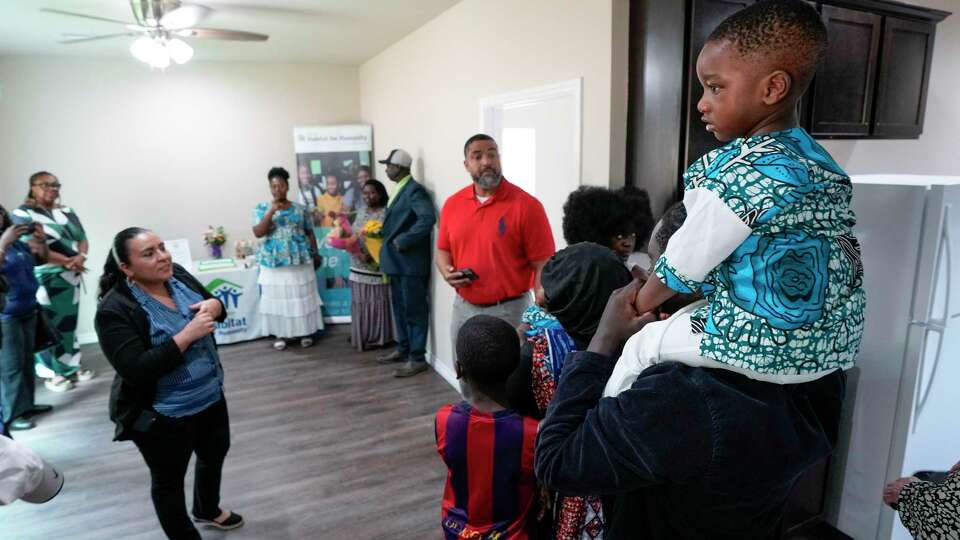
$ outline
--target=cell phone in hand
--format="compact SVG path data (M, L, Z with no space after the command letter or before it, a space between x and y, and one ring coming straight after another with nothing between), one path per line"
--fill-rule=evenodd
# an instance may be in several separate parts
M462 277L471 281L476 281L479 277L473 270L469 268L465 268L458 271Z

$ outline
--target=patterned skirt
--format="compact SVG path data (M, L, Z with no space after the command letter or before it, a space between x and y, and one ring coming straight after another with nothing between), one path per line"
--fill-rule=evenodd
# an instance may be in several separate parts
M351 294L351 342L359 352L371 348L384 346L394 341L394 326L392 314L390 289L389 284L383 282L382 276L374 276L365 272L361 273L352 270L350 278Z
M60 343L49 349L35 352L36 373L39 378L52 378L56 376L70 377L81 368L81 355L76 334L78 319L80 290L82 283L82 276L76 272L66 270L58 273L36 273L39 285L37 300L48 322L59 331L62 338Z
M264 333L280 338L294 338L310 336L324 328L321 310L322 302L318 293L315 273L311 264L274 268L260 267L258 281L261 293L259 310Z

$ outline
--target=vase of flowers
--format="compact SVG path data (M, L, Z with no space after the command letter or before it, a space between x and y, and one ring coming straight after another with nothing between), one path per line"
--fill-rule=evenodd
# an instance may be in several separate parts
M362 233L367 251L379 266L380 254L383 242L383 222L378 220L371 219L365 223Z
M202 234L202 238L209 251L212 258L214 259L218 259L222 258L222 249L227 239L223 226L212 227L214 226L209 226L208 230Z

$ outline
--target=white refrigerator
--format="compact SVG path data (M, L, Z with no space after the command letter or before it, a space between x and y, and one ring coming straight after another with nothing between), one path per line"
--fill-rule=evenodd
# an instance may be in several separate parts
M854 539L910 539L895 512L882 504L882 489L887 481L922 470L945 471L960 459L960 177L877 175L854 176L853 203L858 222L855 229L863 253L867 309L862 347L855 368L848 372L848 385L837 451L834 456L826 508L827 521Z

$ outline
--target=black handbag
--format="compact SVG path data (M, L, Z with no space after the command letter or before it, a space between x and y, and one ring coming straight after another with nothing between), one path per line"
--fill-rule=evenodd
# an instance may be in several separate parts
M36 322L34 346L34 351L38 352L55 346L62 342L62 335L48 320L42 309L38 308L36 314Z

